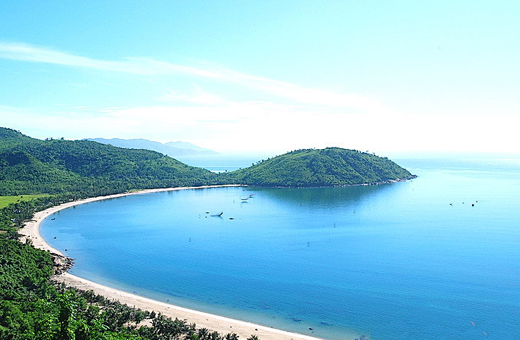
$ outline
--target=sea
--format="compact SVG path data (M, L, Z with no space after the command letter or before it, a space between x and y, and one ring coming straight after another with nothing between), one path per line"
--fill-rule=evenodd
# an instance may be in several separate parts
M409 181L375 186L298 189L273 189L253 187L235 187L187 190L135 195L85 204L60 211L41 224L41 235L54 247L76 260L70 273L99 283L172 304L331 340L365 338L386 340L421 339L427 340L520 339L520 158L510 157L452 158L404 159L396 161L419 177Z

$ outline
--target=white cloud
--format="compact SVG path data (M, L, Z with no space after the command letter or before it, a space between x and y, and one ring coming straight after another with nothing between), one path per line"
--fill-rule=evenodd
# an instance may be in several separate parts
M324 89L310 88L215 67L211 70L169 63L146 58L127 58L121 61L103 61L31 45L12 43L0 43L0 58L86 68L140 75L155 76L182 75L210 81L205 86L195 85L193 79L188 79L189 91L179 91L167 81L161 89L163 95L153 98L156 105L145 103L137 107L123 107L123 103L110 103L111 107L95 107L94 103L57 104L51 108L27 109L0 107L0 126L12 127L37 138L60 137L74 139L92 137L146 138L159 141L184 140L221 151L232 150L272 151L277 153L299 148L335 146L374 151L381 154L390 151L487 151L520 152L516 129L520 124L520 117L509 115L499 116L488 114L478 116L438 114L438 108L416 114L395 113L369 97ZM251 93L248 101L234 92L245 89ZM213 81L227 88L214 87Z
M122 61L106 61L80 56L65 52L58 51L44 47L20 43L0 43L0 58L32 62L47 63L68 66L91 68L100 70L145 75L190 74L196 76L215 78L220 76L215 73L186 66L163 62L158 61L148 58L129 57Z
M94 137L144 138L164 142L175 140L184 140L220 151L270 152L276 154L300 148L335 146L373 151L382 155L392 151L487 152L501 152L520 153L520 147L517 142L516 127L520 125L520 117L450 117L431 115L424 116L404 115L383 116L376 114L361 114L349 115L338 113L323 115L316 111L292 109L285 106L262 102L251 102L235 103L229 102L224 105L206 106L159 106L132 108L115 108L77 111L69 110L45 112L4 107L0 107L0 125L17 129L28 135L40 138L49 137L75 139Z
M303 87L288 83L261 77L244 74L229 70L221 71L223 75L223 79L245 85L252 88L270 93L277 96L293 100L302 103L326 106L335 107L341 107L352 108L364 111L369 111L388 112L389 110L380 103L373 99L357 94L343 93L335 91Z
M385 107L373 99L359 95L303 87L288 83L238 72L221 68L217 70L210 70L175 64L142 57L129 57L121 61L106 61L80 56L43 47L19 43L0 43L0 58L32 62L47 63L76 67L83 67L109 71L151 76L178 75L186 75L240 85L258 91L300 103L333 107L351 108L364 111L388 111ZM206 96L197 98L193 97L189 98L182 94L171 93L159 99L166 101L174 99L179 100L192 100L209 103L213 102L218 98Z
M157 98L158 101L167 103L171 102L178 103L189 103L206 106L219 105L223 105L229 102L220 96L204 91L197 87L193 93L184 93L177 91L173 90L166 94Z

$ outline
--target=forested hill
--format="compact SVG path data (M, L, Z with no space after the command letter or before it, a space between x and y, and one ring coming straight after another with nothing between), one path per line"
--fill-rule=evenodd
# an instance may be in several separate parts
M235 171L229 174L235 183L260 186L291 187L307 187L340 186L384 183L394 181L408 179L415 177L408 171L387 158L383 158L372 154L339 148L327 148L325 149L309 149L293 151L261 162L248 168Z
M172 158L153 151L120 148L91 141L79 140L74 141L59 139L38 140L24 135L17 131L0 127L0 195L10 195L43 193L52 194L71 192L81 192L87 195L102 195L136 189L202 185L215 183L217 178L215 174L206 170L188 166Z
M41 140L32 138L12 129L0 128L0 195L82 193L82 197L123 192L134 189L157 188L219 184L243 184L261 186L292 187L310 187L373 184L405 179L413 177L409 172L388 159L357 151L335 148L297 150L258 163L248 168L219 175L204 169L189 166L163 154L154 151L137 149L127 149L85 140L74 140L53 139Z

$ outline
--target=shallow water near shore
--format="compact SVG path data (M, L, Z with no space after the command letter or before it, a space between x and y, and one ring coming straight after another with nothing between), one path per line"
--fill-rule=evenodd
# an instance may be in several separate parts
M461 162L432 161L404 161L400 163L420 177L411 181L380 186L306 189L227 188L187 190L138 195L85 204L61 211L41 224L41 235L54 247L77 260L70 273L107 285L178 305L328 339L346 339L345 334L367 335L374 339L512 339L520 337L520 162L502 160Z

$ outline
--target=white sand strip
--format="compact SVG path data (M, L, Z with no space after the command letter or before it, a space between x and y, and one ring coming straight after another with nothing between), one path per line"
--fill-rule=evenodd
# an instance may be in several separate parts
M185 320L189 323L195 323L198 328L206 328L212 331L217 331L223 335L230 333L236 333L242 339L246 339L252 335L256 335L262 340L315 340L319 338L289 332L255 324L189 309L157 301L98 284L94 282L66 273L54 277L69 286L85 290L92 290L96 293L110 299L118 300L122 303L144 310L154 311L169 317ZM174 190L207 188L223 186L206 186L202 187L193 187L143 190L136 192L96 197L62 204L37 213L19 232L22 236L21 241L30 239L35 247L57 254L64 255L49 245L41 236L39 232L40 223L47 217L58 211L72 207L80 204L130 195Z

